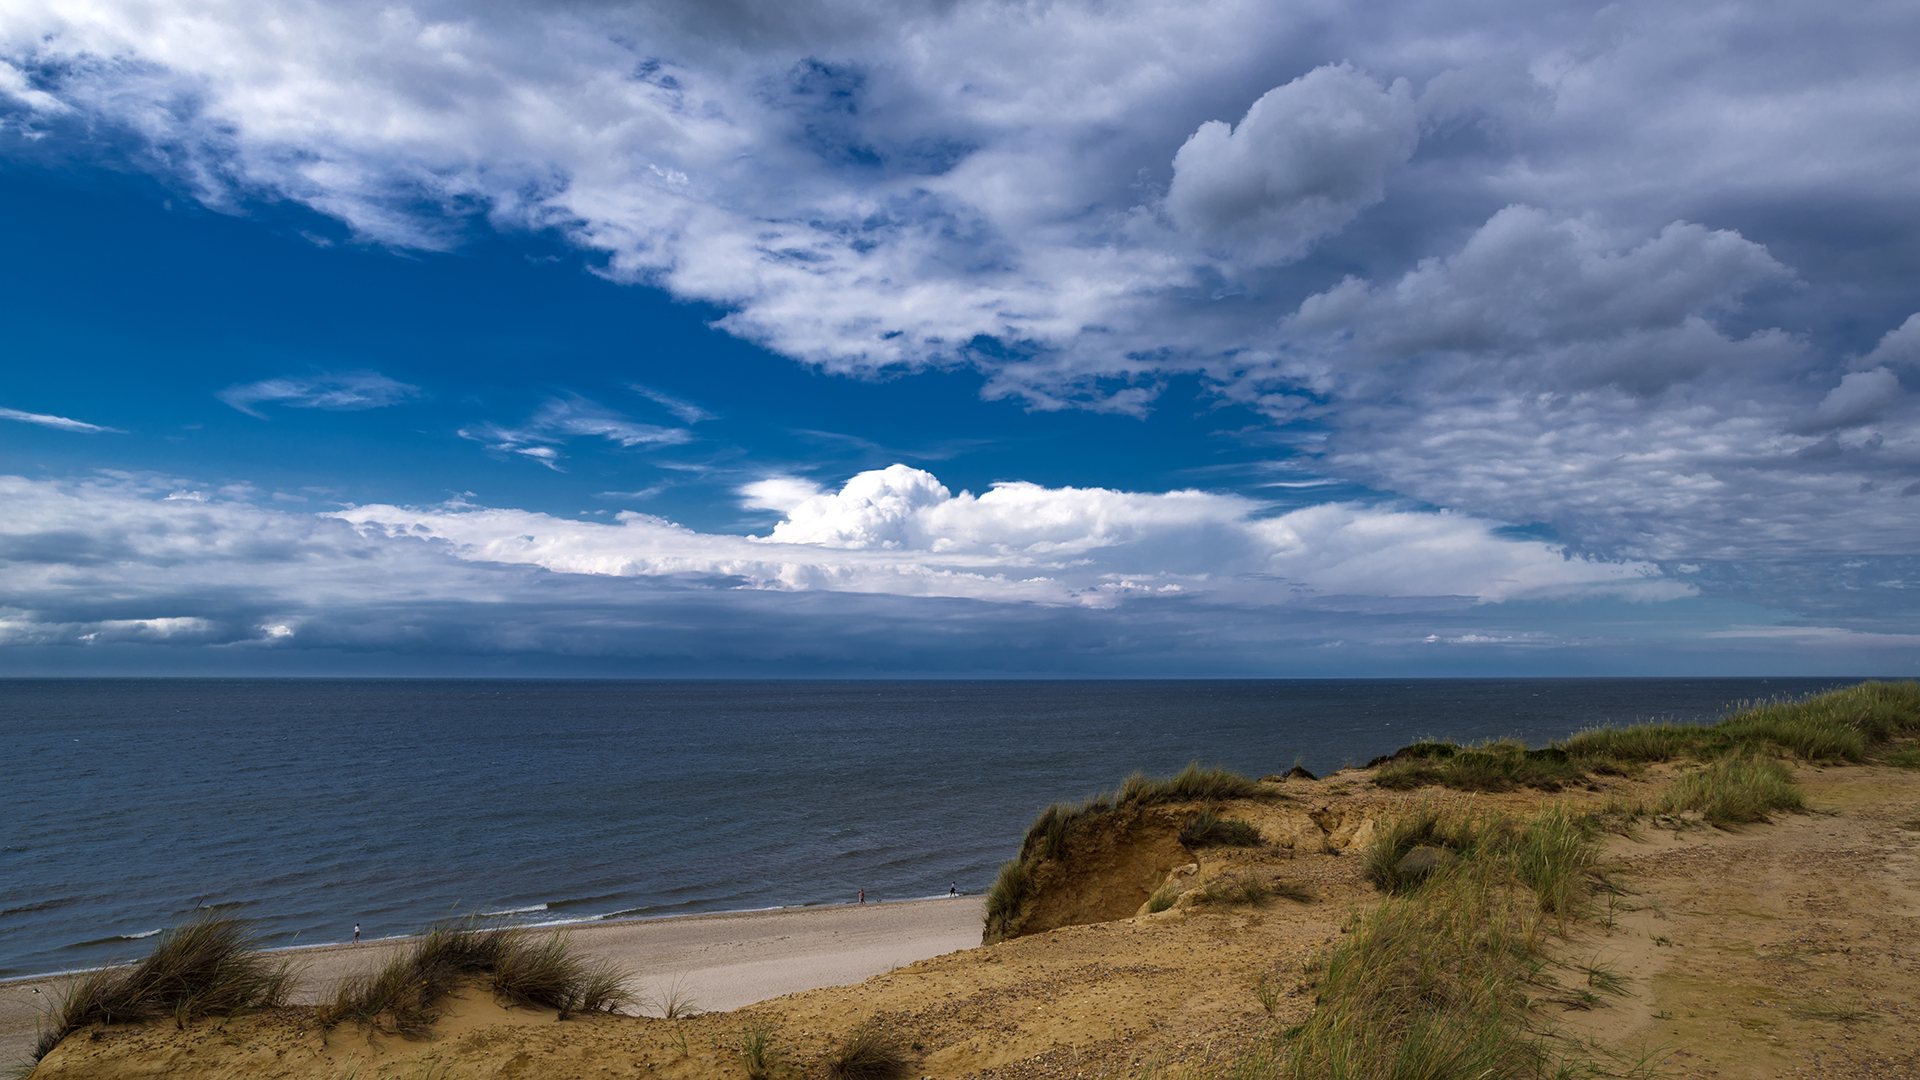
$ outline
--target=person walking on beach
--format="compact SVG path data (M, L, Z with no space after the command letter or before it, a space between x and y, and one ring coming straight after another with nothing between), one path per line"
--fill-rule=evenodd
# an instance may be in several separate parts
M950 886L949 898L955 897L958 895L957 888L957 882L953 882Z
M360 924L356 923L353 928L353 943L357 944L360 942L361 932Z
M859 892L859 896L858 903L864 904L865 900L865 893L863 888Z

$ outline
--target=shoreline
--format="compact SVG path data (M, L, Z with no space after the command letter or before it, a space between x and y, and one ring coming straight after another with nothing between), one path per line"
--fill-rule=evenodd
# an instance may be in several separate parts
M963 892L952 896L942 894L898 900L871 899L862 904L858 902L809 903L749 908L647 915L598 916L582 918L506 924L507 928L540 931L658 923L663 921L825 911L846 908L893 906L949 900L984 900L984 894ZM139 957L97 964L29 974L0 976L0 991L16 983L65 978L107 966L119 966L138 962ZM302 945L294 944L264 946L258 951L269 954L293 953L355 946L351 939ZM411 940L423 935L411 933L363 938L359 945L391 944ZM122 935L122 940L135 941L158 936L164 930L159 929L136 936ZM483 922L492 916L483 914L475 917Z
M628 967L641 1001L668 995L690 999L703 1011L724 1012L770 998L807 990L854 984L894 968L980 945L982 896L957 897L705 913L539 926L568 931L584 954ZM410 937L277 948L300 968L292 1003L312 1004L341 978L376 963L414 938ZM36 1034L42 1003L71 972L0 981L0 1067L25 1058Z

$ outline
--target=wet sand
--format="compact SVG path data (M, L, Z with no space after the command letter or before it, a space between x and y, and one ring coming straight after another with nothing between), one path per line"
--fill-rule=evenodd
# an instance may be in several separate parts
M636 973L633 988L649 1005L671 995L704 1011L727 1010L797 991L857 983L873 975L923 959L979 945L981 932L981 897L965 897L879 904L830 906L569 926L584 953L616 962ZM59 984L56 978L32 978L0 983L0 1069L26 1059L36 1032L41 1005ZM295 1001L313 1002L341 977L377 964L399 941L289 949L288 954L302 973ZM660 1008L643 1006L642 1011L658 1016Z

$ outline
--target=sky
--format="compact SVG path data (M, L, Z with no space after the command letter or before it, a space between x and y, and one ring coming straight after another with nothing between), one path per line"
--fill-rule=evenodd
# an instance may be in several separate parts
M0 675L464 675L694 677L1228 677L1829 674L1913 675L1920 667L1920 65L1920 6L1781 4L732 0L370 3L297 0L13 0L0 14Z

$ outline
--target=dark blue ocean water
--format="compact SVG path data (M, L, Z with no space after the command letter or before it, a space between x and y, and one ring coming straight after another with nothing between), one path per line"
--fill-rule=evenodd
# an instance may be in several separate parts
M1713 718L1735 701L1818 692L1854 679L1315 680L1162 682L773 682L179 679L175 680L0 680L0 798L0 977L52 972L143 954L152 933L198 905L220 905L257 920L275 944L339 942L357 921L369 937L410 932L445 915L503 911L525 921L589 920L851 901L860 889L883 901L983 890L1042 805L1112 787L1133 770L1167 774L1195 759L1259 776L1301 763L1320 773L1435 735L1466 741L1511 734L1540 744L1590 725L1659 716Z

